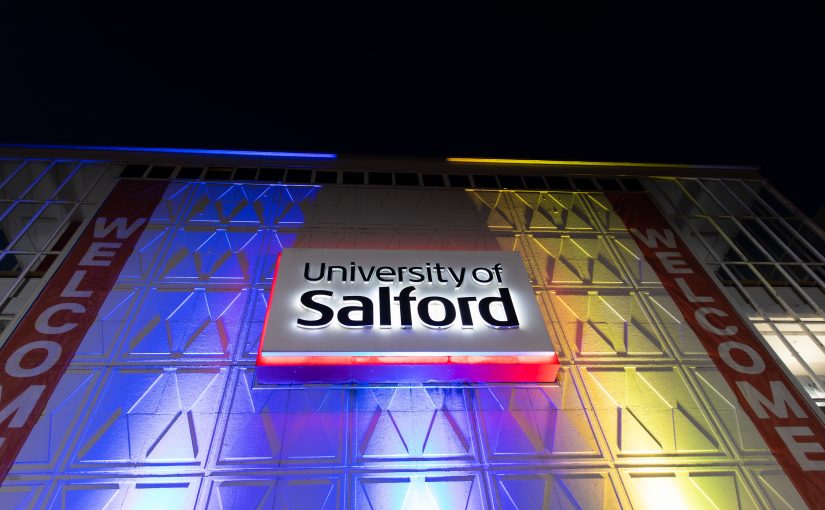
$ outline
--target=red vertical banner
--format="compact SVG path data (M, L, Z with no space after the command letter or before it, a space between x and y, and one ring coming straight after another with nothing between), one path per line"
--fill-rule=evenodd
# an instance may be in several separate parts
M60 266L47 283L0 351L0 484L4 480L34 426L103 304L165 191L168 183L160 181L120 181L109 195Z
M613 192L606 195L687 322L702 343L745 411L801 496L811 508L822 508L825 503L825 425L814 408L805 402L805 398L761 341L752 331L646 194Z

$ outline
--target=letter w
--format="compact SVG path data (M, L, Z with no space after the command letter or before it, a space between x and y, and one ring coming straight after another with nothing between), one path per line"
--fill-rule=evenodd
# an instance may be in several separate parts
M139 228L147 220L144 218L138 218L131 226L127 226L127 219L123 217L115 218L112 222L107 225L105 216L96 219L94 230L94 238L106 238L114 229L116 232L116 237L119 239L127 238Z
M658 246L658 241L661 241L666 247L676 249L676 244L674 234L671 229L664 229L664 235L658 231L653 229L646 229L646 235L644 235L637 229L631 227L630 232L637 237L649 248L653 249Z

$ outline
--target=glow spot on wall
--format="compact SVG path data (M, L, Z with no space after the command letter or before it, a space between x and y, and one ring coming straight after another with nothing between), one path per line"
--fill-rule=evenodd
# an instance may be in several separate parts
M654 510L664 509L671 510L687 510L694 507L686 503L681 484L676 477L670 476L647 476L635 478L635 483L647 509Z
M403 510L433 510L441 508L433 497L424 480L420 478L413 478L406 494L403 506Z

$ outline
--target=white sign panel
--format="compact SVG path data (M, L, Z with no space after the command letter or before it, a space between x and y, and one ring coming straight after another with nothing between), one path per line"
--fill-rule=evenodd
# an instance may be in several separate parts
M528 276L518 253L485 251L425 251L286 249L281 253L263 335L260 358L391 356L552 356L554 351Z

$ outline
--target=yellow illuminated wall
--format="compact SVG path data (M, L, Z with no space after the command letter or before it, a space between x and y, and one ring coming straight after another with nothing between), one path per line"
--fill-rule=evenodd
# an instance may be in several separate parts
M629 503L638 508L805 508L803 504L698 341L681 316L605 198L601 194L467 190L479 211L484 215L489 232L503 249L519 250L531 271L539 300L546 306L548 326L556 339L562 362L560 386L565 393L565 426L555 425L559 445L578 445L577 452L551 463L553 468L588 466L589 472L602 471L616 493L604 492L598 483L583 508L611 507ZM579 483L595 483L585 475Z

